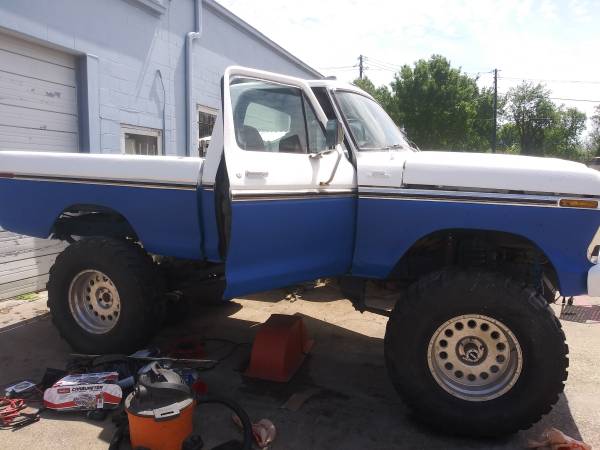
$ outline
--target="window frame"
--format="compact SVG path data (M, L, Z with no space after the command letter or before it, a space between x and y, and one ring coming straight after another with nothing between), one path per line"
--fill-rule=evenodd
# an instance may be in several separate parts
M157 141L157 151L156 155L138 155L141 156L164 156L164 150L162 147L162 130L153 128L139 126L127 124L120 124L120 145L122 154L130 155L131 154L126 152L125 139L125 134L133 134L143 136L148 136L155 137Z
M271 152L259 150L245 150L240 147L236 135L234 141L238 150L246 152L251 151L260 153L264 153L288 155L292 154L309 155L319 153L316 151L311 151L308 127L308 120L306 112L306 104L308 104L320 127L326 139L326 131L325 126L320 119L314 106L304 90L304 89L294 85L272 80L243 75L234 75L230 81L230 87L233 83L231 82L236 79L240 79L268 84L294 89L299 91L300 102L302 110L303 120L305 129L306 149L306 153L282 152ZM235 111L233 108L233 104L231 104L234 128L235 126Z
M302 96L303 100L302 104L303 106L303 111L307 138L307 146L308 154L314 154L319 153L320 150L314 150L314 151L310 149L310 141L308 127L308 120L306 112L306 108L305 103L310 107L311 111L320 127L320 128L326 143L327 139L326 129L322 122L319 120L318 115L314 107L309 100L304 92L302 92Z
M218 115L218 109L207 106L200 104L196 104L196 111L197 119L196 123L197 127L197 136L198 141L197 148L198 155L201 157L205 157L208 146L203 154L200 147L200 139L202 139L200 136L200 113L208 114L209 115L214 116L213 128L209 137L212 136L212 133L216 124L216 120Z
M337 94L338 92L343 93L355 94L363 97L373 102L383 109L383 106L371 96L365 93L343 88L335 88L330 91L330 97L334 103L345 127L345 131L349 136L354 148L357 153L372 151L382 151L380 150L371 150L361 149L361 148L351 130L350 126L342 109ZM407 149L402 151L408 151L415 152L414 147L409 142L406 135L401 132L403 138L407 145Z

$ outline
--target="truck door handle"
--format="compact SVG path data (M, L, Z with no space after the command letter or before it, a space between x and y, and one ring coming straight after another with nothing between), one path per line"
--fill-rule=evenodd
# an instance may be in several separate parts
M245 177L262 178L266 178L269 174L269 172L267 171L252 171L246 170L245 175L247 176Z
M390 173L383 171L373 171L369 173L372 177L383 178L388 178L390 177Z

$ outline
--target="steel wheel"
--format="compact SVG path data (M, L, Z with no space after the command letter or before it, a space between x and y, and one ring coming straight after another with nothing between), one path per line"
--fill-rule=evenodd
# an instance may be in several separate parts
M70 285L68 295L68 300L71 313L78 325L87 332L94 334L105 334L114 328L118 321L121 310L121 305L118 291L110 278L100 271L92 270L85 270L75 276Z
M512 388L520 376L523 362L522 350L515 336L506 325L490 317L482 315L461 315L447 321L437 329L430 340L428 348L428 363L431 373L438 384L451 395L469 401L487 401L501 396Z

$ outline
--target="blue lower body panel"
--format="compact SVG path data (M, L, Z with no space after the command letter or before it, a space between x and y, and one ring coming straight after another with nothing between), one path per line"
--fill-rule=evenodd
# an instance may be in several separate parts
M0 225L8 230L31 236L43 238L48 237L56 220L64 210L75 205L93 205L109 208L124 216L135 231L146 250L151 253L191 259L198 259L202 257L197 191L193 189L169 189L81 183L0 179Z
M225 293L226 298L284 286L321 277L340 275L348 272L352 259L356 198L350 197L285 200L249 201L233 202L231 236L226 265L227 289Z
M600 210L551 207L501 205L495 204L474 204L454 202L367 198L359 198L356 245L352 271L353 275L376 278L386 278L404 254L417 240L433 232L451 229L468 229L507 232L526 238L538 246L548 257L558 273L560 288L562 295L579 295L587 292L587 273L592 264L587 260L587 249L600 224Z
M201 213L200 222L203 224L202 231L203 253L208 261L215 262L221 262L221 256L219 250L219 240L220 240L216 218L217 216L216 199L214 189L210 188L203 188L199 190L199 200L201 207L200 209Z

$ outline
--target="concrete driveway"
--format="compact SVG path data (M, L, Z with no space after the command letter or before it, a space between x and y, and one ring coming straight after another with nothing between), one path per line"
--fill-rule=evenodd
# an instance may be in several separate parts
M576 300L576 305L566 312L557 307L571 349L569 377L566 392L552 412L530 430L498 440L471 440L437 434L414 421L388 381L384 364L382 340L387 318L373 314L356 312L333 286L322 286L304 291L301 299L290 298L285 290L273 291L237 300L221 307L199 307L182 322L164 330L156 339L156 343L167 342L179 336L225 338L238 342L251 342L258 325L274 313L301 314L316 343L310 356L298 374L286 385L246 379L240 372L249 358L249 347L242 347L215 370L202 374L210 390L233 396L242 403L253 419L269 418L277 425L278 436L271 448L284 450L331 449L509 449L524 448L528 438L536 437L547 427L556 427L595 446L600 444L600 300L581 297ZM46 367L63 368L70 350L54 329L46 313L44 293L37 298L0 302L0 385L22 379L39 380ZM69 448L106 449L114 430L109 419L102 422L88 422L81 415L45 412L40 422L15 432L0 431L1 447L58 449ZM227 411L218 407L204 406L196 415L196 428L202 435L208 448L239 435ZM313 394L298 411L292 411L280 407L295 393ZM210 358L228 350L221 344L209 347Z

